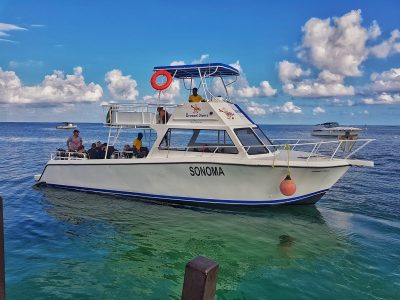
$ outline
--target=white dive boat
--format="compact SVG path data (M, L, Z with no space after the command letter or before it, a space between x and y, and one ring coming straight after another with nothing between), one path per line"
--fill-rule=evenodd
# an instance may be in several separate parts
M312 135L316 136L327 137L350 137L353 139L357 138L359 133L363 130L361 128L340 126L339 123L335 122L326 122L328 123L324 123L316 125L315 124L313 131L312 130Z
M332 141L270 140L263 132L238 105L229 101L227 86L233 83L239 75L239 71L227 64L207 64L155 67L155 75L166 74L168 81L163 88L173 79L183 79L185 87L190 91L195 80L200 82L201 92L204 96L204 102L179 104L166 106L159 103L149 104L111 104L105 107L108 111L105 126L109 127L108 146L122 147L118 143L121 130L131 129L151 132L157 135L147 156L142 158L135 158L125 152L114 152L111 157L108 148L103 159L88 159L85 155L78 156L74 153L53 153L42 173L35 176L37 183L53 187L93 192L126 195L142 199L151 199L169 202L188 203L205 203L235 205L260 205L311 204L317 202L346 172L352 166L374 166L372 161L350 159L352 155L372 141L371 139L358 140L351 152L346 152L342 146L348 141L338 140ZM213 96L208 88L210 80L220 80L227 94L225 98ZM162 105L168 112L169 118L164 124L159 118L157 112ZM289 172L292 180L285 180ZM227 77L233 78L227 83Z
M69 122L64 122L56 126L56 129L73 129L77 128L77 125L74 124Z

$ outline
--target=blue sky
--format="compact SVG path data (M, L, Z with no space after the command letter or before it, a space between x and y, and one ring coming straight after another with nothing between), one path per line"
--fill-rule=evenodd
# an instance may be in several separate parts
M74 121L100 122L103 118L100 102L115 100L141 101L150 99L154 92L149 83L153 66L170 64L174 62L221 62L239 66L244 75L232 91L232 95L259 123L310 124L326 121L338 121L344 124L399 124L400 92L400 1L278 1L271 3L264 1L153 1L149 2L117 1L0 1L0 121ZM182 86L176 86L165 94L165 101L184 102L187 95L182 90Z

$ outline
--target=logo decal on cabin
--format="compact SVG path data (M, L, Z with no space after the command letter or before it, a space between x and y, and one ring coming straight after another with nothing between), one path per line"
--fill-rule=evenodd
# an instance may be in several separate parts
M189 118L204 118L209 117L209 112L205 112L201 113L202 109L196 104L192 105L191 104L191 108L193 109L193 112L190 113L186 112L186 117Z
M229 111L224 107L225 108L219 109L219 111L224 113L226 115L227 119L234 119L234 115L235 115L234 113Z
M200 112L201 110L201 108L196 105L198 104L195 104L190 106L193 108L193 114L196 114Z

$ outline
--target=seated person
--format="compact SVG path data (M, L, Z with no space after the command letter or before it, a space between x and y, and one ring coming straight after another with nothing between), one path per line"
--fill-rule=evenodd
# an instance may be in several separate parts
M89 158L90 159L98 159L99 157L99 151L100 151L97 147L96 143L92 143L91 147L92 148L87 151Z
M142 144L143 133L139 132L137 137L133 142L133 150L136 155L137 158L142 158L146 156L147 156L148 152L149 152L147 147L143 147Z
M171 114L166 111L163 107L157 107L158 116L157 117L157 123L160 124L166 124L168 121L171 115Z
M112 146L108 146L107 143L103 143L100 148L99 154L99 158L102 159L106 158L109 159L111 158L112 154L116 151L114 147ZM107 151L107 155L105 158L106 153Z
M129 144L125 144L127 145L124 145L123 152L123 156L126 158L132 158L133 156L133 148L131 148Z
M98 159L104 159L105 157L106 150L107 146L107 143L103 143L105 144L101 144L101 145L98 149Z
M110 159L113 154L116 150L115 150L114 146L108 146L107 143L105 143L103 144L104 148L104 151L107 151L107 154L106 158L109 159Z
M78 147L77 153L77 157L83 158L87 157L87 152L85 150L83 145L82 145Z
M193 94L189 96L189 102L201 102L205 100L201 96L197 94L198 89L197 88L193 88L192 91Z

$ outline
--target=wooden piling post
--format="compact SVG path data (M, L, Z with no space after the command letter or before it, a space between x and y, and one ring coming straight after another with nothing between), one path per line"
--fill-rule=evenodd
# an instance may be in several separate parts
M3 213L3 200L0 196L0 300L4 300L5 298L5 268L4 249L4 234Z
M184 282L183 286L182 295L182 300L213 300L215 295L217 278L217 275L219 267L218 263L207 258L203 256L198 256L187 263L185 270Z

